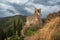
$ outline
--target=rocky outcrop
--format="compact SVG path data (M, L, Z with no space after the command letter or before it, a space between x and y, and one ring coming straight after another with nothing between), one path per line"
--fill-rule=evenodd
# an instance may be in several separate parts
M39 9L35 8L34 14L30 16L27 16L25 25L24 25L22 30L21 33L23 36L25 31L29 26L31 26L36 29L37 29L42 26L41 14L41 9Z
M51 13L47 16L46 21L47 22L48 22L52 19L57 18L55 17L60 17L60 11L52 13Z

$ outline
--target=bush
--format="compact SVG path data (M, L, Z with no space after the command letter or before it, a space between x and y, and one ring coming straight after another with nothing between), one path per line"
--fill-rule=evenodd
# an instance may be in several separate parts
M24 37L22 36L20 36L20 40L24 40Z
M18 37L15 35L14 35L9 39L12 40L18 40Z
M30 27L28 28L27 28L24 34L28 36L34 35L35 33L35 32L34 28Z

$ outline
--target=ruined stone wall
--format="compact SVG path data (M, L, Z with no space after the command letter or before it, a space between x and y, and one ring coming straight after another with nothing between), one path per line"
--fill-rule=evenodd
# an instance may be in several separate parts
M40 27L41 22L42 24L41 15L41 9L37 9L36 7L34 14L32 16L28 16L27 19L26 25L27 23L30 27L31 24L33 27Z

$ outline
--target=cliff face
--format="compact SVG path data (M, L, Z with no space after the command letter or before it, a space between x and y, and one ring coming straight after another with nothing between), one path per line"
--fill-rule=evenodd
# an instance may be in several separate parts
M27 37L23 40L60 40L60 18L59 17L55 17L57 18L51 19L51 21L45 25L42 29L38 30L38 32L34 35L30 36L32 37Z
M24 25L22 30L21 33L22 34L24 34L24 31L30 26L31 26L36 29L40 27L41 26L42 26L41 14L41 9L37 9L36 7L34 14L30 16L27 16L25 25Z

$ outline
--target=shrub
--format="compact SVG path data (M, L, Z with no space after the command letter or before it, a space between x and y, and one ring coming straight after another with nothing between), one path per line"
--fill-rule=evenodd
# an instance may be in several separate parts
M34 35L35 33L35 31L33 27L28 27L30 28L27 28L24 34L28 36Z
M22 36L20 36L20 40L24 40L24 37Z
M12 40L18 40L18 37L15 35L14 35L9 39Z

